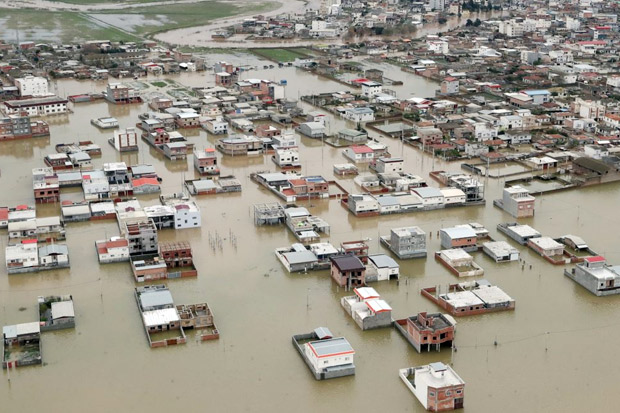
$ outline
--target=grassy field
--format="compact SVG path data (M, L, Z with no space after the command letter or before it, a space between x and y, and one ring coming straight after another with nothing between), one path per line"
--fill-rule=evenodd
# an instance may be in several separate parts
M298 58L304 58L308 56L297 51L295 49L273 48L258 48L256 49L251 49L250 51L255 54L261 57L277 62L291 62Z
M73 11L44 12L44 19L41 10L29 9L4 9L0 7L0 39L7 41L16 41L16 30L19 30L19 41L34 41L49 42L51 39L65 43L77 41L105 39L115 41L136 41L145 36L174 29L203 25L212 20L247 13L258 13L276 8L279 3L273 1L239 6L214 0L187 4L161 5L156 4L146 7L137 7L115 10L103 10L89 14ZM77 4L90 4L110 2L120 2L120 0L66 0L66 2ZM163 0L132 0L132 2L158 2Z
M126 30L139 35L147 35L179 28L193 27L205 24L212 20L247 13L257 13L273 9L278 6L278 2L266 2L258 4L252 3L246 6L238 6L234 4L210 0L196 3L167 5L154 5L146 8L137 7L119 10L104 10L90 15L95 18L117 27L122 27Z
M76 12L45 12L45 18L42 18L41 10L27 9L20 10L14 9L0 9L0 39L11 41L16 41L16 31L19 30L19 41L37 41L46 42L52 41L70 42L82 40L109 39L115 41L126 40L124 41L138 40L137 37L114 28L104 26L92 21L88 17Z

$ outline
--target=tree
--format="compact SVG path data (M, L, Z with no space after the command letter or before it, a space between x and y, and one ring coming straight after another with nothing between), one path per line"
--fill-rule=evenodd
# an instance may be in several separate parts
M482 22L481 21L478 17L474 22L473 25L476 27L480 26Z
M466 25L464 26L469 27L473 25L473 21L471 19L467 19L466 24Z

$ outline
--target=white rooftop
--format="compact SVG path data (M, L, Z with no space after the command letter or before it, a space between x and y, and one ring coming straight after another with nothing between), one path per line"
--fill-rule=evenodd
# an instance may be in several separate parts
M175 308L166 308L164 309L148 311L142 313L145 326L148 327L153 327L161 325L166 325L176 321L180 321L178 313Z

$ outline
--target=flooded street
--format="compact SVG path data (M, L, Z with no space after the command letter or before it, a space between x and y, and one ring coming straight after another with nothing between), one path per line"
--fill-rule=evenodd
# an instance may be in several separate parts
M5 325L37 320L36 300L38 295L73 294L77 328L42 335L43 366L20 368L0 375L0 402L3 411L126 412L212 411L223 412L298 411L423 412L423 407L399 380L398 369L438 361L449 362L466 383L465 412L523 411L544 412L615 411L617 403L609 395L615 392L619 360L604 356L620 339L620 296L596 297L563 275L563 266L553 266L530 250L509 241L520 250L526 266L514 262L497 264L480 251L473 257L484 269L486 278L516 300L516 310L457 318L456 350L418 354L394 328L362 332L340 306L340 297L353 294L338 288L326 271L289 275L274 255L274 249L297 241L285 227L254 227L252 204L279 201L277 197L248 179L251 172L277 169L268 156L227 158L218 153L222 175L234 174L242 183L242 192L194 198L202 211L202 229L160 230L159 241L190 241L199 278L166 281L176 303L209 302L221 335L219 341L199 342L191 331L186 345L149 349L133 293L135 285L129 263L98 265L94 241L119 234L115 220L67 224L67 241L71 262L71 269L8 276L4 264L0 265L0 324ZM491 202L502 195L503 179L484 180L487 205L365 218L354 217L334 199L297 202L332 225L328 240L336 247L342 242L370 238L370 253L389 253L378 241L394 227L417 225L428 233L428 259L399 260L401 280L371 284L392 307L394 318L404 318L422 311L436 312L440 309L419 294L420 288L458 282L456 277L432 258L440 248L437 232L443 227L472 222L484 224L495 240L508 240L495 229L498 223L515 221ZM0 205L33 204L31 168L44 167L43 156L55 152L54 145L91 139L102 147L102 157L93 159L96 169L105 162L152 163L163 179L162 193L180 192L183 180L196 176L191 155L186 161L169 161L141 141L139 153L119 154L106 142L113 132L101 131L90 124L90 119L109 115L118 118L121 128L134 126L147 104L116 106L103 101L75 105L73 115L48 119L52 137L0 143ZM520 220L548 236L578 235L612 264L620 263L616 202L620 201L620 185L612 184L537 197L535 218ZM310 332L318 326L326 326L337 336L345 336L355 350L356 376L317 382L291 344L291 335ZM291 68L245 72L243 78L287 79L286 95L293 98L310 93L346 90L346 86ZM333 179L332 164L348 162L341 150L307 138L300 139L301 173ZM390 147L391 155L405 158L405 171L422 176L432 186L438 186L427 174L433 170L460 171L460 162L445 163L391 138L377 138ZM438 85L398 70L388 76L405 81L398 91L399 97L431 96ZM58 80L55 91L62 96L104 90L105 83ZM212 73L184 73L172 78L187 86L213 86ZM182 131L198 148L212 146L219 138L197 130ZM59 205L37 205L38 216L60 215ZM213 250L209 244L209 234L223 237L223 250ZM225 56L235 64L257 64L250 56ZM349 191L360 192L351 178L336 178ZM144 206L160 203L155 195L137 196ZM331 134L346 124L340 120L330 121ZM0 242L2 260L8 236L2 229ZM62 191L62 199L75 199L80 194ZM236 247L230 242L231 234L237 239Z

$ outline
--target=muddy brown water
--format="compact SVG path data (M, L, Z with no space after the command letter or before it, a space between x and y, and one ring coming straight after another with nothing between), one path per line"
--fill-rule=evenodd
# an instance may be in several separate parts
M497 264L478 252L474 260L485 269L484 277L516 299L516 310L457 319L456 352L445 351L419 354L393 329L362 332L340 306L339 299L347 293L333 284L327 271L304 274L287 274L273 253L275 248L289 245L296 240L284 227L254 227L251 205L279 199L250 181L250 172L276 169L269 157L219 157L223 174L234 174L242 181L243 193L195 198L202 210L202 229L160 231L160 241L185 240L191 242L199 274L197 279L171 280L167 283L177 303L209 302L221 334L219 341L198 342L190 331L186 345L149 349L133 294L134 283L128 263L98 265L93 242L118 233L115 221L67 224L71 269L8 276L3 264L0 270L0 325L36 321L36 296L52 294L73 294L77 321L76 329L42 334L43 365L18 369L0 376L0 410L27 412L37 410L75 412L203 410L220 411L423 411L423 407L399 380L397 369L437 361L449 362L466 382L465 409L471 412L520 411L552 412L614 410L613 392L620 362L610 355L619 339L620 297L597 298L564 276L562 266L553 266L525 248L518 246L526 263L525 270L517 263ZM370 238L370 251L388 253L377 240L395 226L418 225L428 233L429 258L400 261L401 280L372 284L392 307L396 318L439 309L419 294L419 288L457 282L456 278L431 257L439 248L437 230L460 223L481 222L498 241L507 239L495 230L497 223L515 220L492 206L492 199L499 197L504 181L489 179L486 183L487 205L371 218L355 218L334 200L313 200L298 203L332 224L329 241L336 246L343 241ZM135 154L117 154L107 142L111 131L100 131L88 123L91 118L115 115L123 127L133 126L147 105L115 106L102 102L75 105L73 115L51 119L51 138L0 143L0 191L3 206L32 203L31 168L44 166L43 159L58 143L92 139L103 147L103 157L94 159L95 166L112 161L152 163L163 178L163 193L179 192L183 178L194 177L191 155L186 162L168 162L143 143ZM577 234L612 263L620 262L616 206L620 198L620 186L614 184L538 197L535 218L523 220L547 236ZM308 332L321 325L348 339L355 350L356 376L317 383L291 344L291 335ZM332 164L347 162L340 150L302 137L300 147L303 172L332 178ZM287 93L344 90L341 85L292 69L280 73L277 69L248 73L248 77L288 79ZM406 161L406 171L426 177L432 169L460 171L459 163L443 163L389 138L378 138ZM58 81L58 92L64 95L103 89L105 83ZM210 75L194 73L175 77L179 82L192 86L212 84ZM212 146L217 138L195 130L188 139L199 147ZM415 91L425 86L411 75L403 74L404 85ZM60 214L57 205L36 206L40 216ZM223 238L223 250L211 250L208 239L216 234ZM143 205L157 204L157 196L140 196ZM7 237L5 229L0 236L0 254L3 258ZM347 190L356 190L352 179L338 179ZM63 198L77 199L79 192L63 191ZM341 121L332 121L333 131L343 125ZM236 249L230 242L230 233L238 240Z

